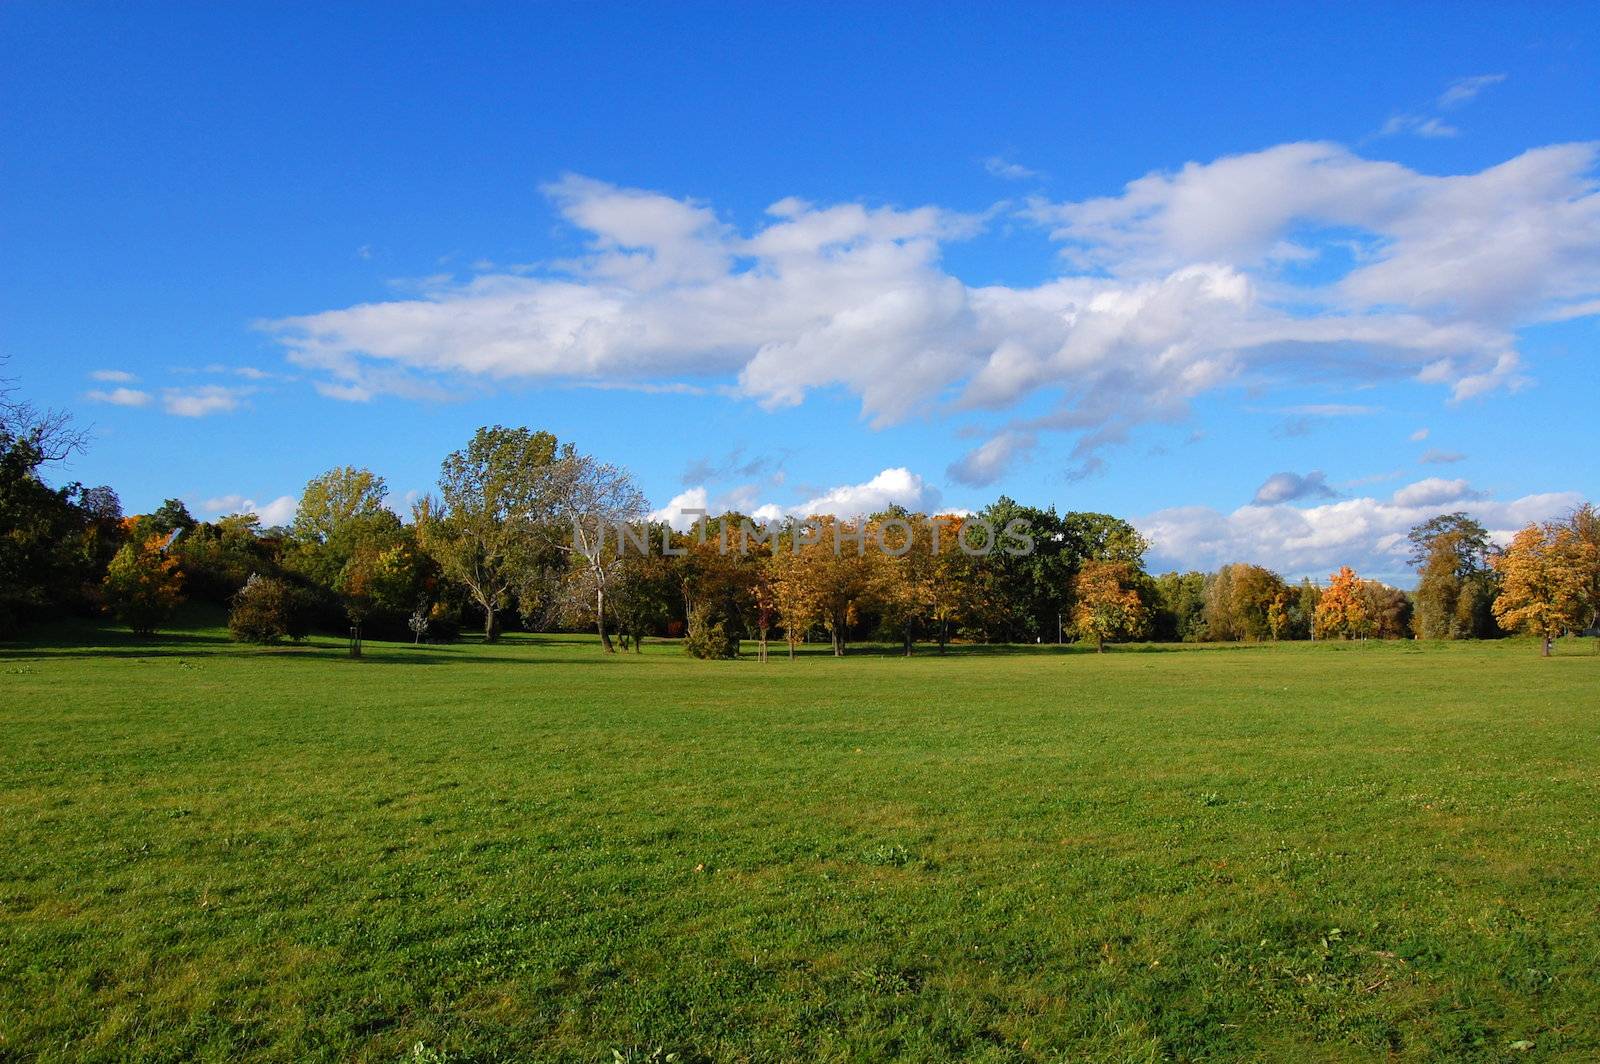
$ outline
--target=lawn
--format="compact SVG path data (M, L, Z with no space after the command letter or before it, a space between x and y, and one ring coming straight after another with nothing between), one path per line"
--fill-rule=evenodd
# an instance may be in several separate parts
M0 1059L67 1060L645 1060L657 1049L683 1060L1596 1060L1600 1039L1600 656L1573 642L1543 661L1531 644L1376 644L1011 650L704 663L664 643L608 660L584 637L511 637L498 646L409 647L369 643L360 662L326 639L303 648L245 649L204 628L143 642L108 629L76 629L0 649Z

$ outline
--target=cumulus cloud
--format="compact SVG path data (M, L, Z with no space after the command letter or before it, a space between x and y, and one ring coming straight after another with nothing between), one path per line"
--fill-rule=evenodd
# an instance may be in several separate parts
M200 505L201 513L214 517L236 514L252 513L259 517L265 527L285 525L292 521L298 506L298 498L291 496L281 496L265 503L260 503L241 494L235 493L205 500Z
M251 393L250 389L232 388L216 384L186 389L170 388L163 392L163 407L168 414L186 417L202 417L236 410L242 399Z
M1325 474L1320 471L1314 471L1303 476L1290 472L1273 473L1257 490L1253 499L1253 503L1269 505L1311 498L1331 498L1338 494L1327 484Z
M959 419L983 409L1007 415L958 467L972 478L997 477L1030 433L1072 433L1080 468L1142 423L1182 419L1195 398L1225 387L1370 382L1409 377L1439 386L1458 402L1526 384L1515 335L1525 324L1600 310L1600 209L1594 143L1545 146L1476 173L1436 177L1326 143L1293 143L1139 177L1114 195L1072 202L1030 201L1020 218L1045 227L1062 248L1059 275L1036 286L968 285L944 268L941 249L982 229L985 219L931 206L905 208L779 200L761 225L741 232L703 202L568 175L544 189L557 211L586 237L581 256L534 273L502 271L426 283L413 296L266 322L294 362L318 371L322 393L347 400L444 390L440 380L551 381L678 386L697 379L769 407L798 404L817 389L847 390L875 427L925 415Z
M1304 508L1286 504L1244 506L1227 514L1208 507L1171 508L1135 520L1136 526L1152 540L1152 563L1155 568L1213 568L1236 561L1250 561L1268 566L1294 580L1306 576L1321 580L1341 565L1351 565L1361 574L1409 587L1416 579L1407 566L1408 529L1443 511L1464 510L1484 523L1497 543L1507 543L1514 532L1530 522L1552 519L1568 512L1581 502L1581 496L1571 492L1531 495L1509 501L1488 500L1462 482L1425 481L1396 493L1390 500L1362 496Z
M84 394L87 399L119 406L138 407L148 404L152 397L149 393L141 390L124 387L118 387L110 390L91 390Z
M702 486L696 486L674 496L661 508L650 512L648 516L650 521L663 522L680 531L685 531L692 527L702 513L711 514L709 490ZM725 512L727 508L723 508L718 512Z
M791 509L791 513L800 516L831 514L842 517L855 517L882 511L894 503L913 511L927 511L938 509L941 493L917 474L904 467L896 467L883 470L867 482L836 487Z
M106 383L126 384L136 381L137 377L130 372L119 370L102 369L91 372L88 376L93 380Z
M868 481L834 487L797 504L787 505L771 502L758 503L753 490L741 489L715 496L704 485L697 485L677 494L663 507L650 513L650 520L664 521L681 530L691 527L698 517L683 511L705 511L713 515L735 510L746 513L761 521L780 521L786 518L830 514L848 519L883 511L893 504L913 511L940 512L941 493L921 476L904 467L884 469Z

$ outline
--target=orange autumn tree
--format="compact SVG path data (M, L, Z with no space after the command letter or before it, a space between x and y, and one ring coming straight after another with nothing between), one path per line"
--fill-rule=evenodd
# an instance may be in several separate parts
M1359 578L1349 566L1342 566L1337 573L1331 574L1329 587L1322 593L1314 614L1314 636L1318 639L1337 637L1346 639L1366 636L1370 623Z
M1073 582L1074 599L1073 620L1079 635L1095 639L1097 652L1103 653L1106 640L1133 636L1142 632L1146 619L1146 610L1134 585L1135 569L1129 563L1118 561L1089 561L1084 563Z
M1502 588L1491 609L1498 622L1507 629L1541 636L1543 656L1551 656L1553 640L1566 630L1580 627L1589 612L1586 543L1572 527L1529 525L1516 535L1507 549L1495 557L1493 562L1502 579Z
M141 545L130 542L123 545L109 564L101 586L107 608L136 634L152 635L159 626L171 618L181 600L182 577L178 571L176 559L168 556L164 549L168 536L155 535Z

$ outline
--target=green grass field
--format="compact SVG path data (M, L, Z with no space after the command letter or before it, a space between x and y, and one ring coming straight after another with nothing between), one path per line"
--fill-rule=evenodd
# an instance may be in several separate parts
M574 1060L648 1059L655 1048L693 1060L1597 1060L1600 1046L1600 656L1573 642L1543 661L1529 643L1119 648L1105 655L1052 648L738 662L694 662L666 643L607 660L589 639L512 637L499 646L369 647L364 661L347 660L339 643L257 651L200 628L146 643L110 630L62 631L0 649L0 1052L4 1060Z

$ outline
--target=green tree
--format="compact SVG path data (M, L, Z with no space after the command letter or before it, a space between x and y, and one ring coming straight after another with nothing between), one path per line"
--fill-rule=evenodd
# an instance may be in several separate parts
M1180 573L1174 571L1163 574L1153 580L1154 599L1151 611L1152 638L1164 641L1200 641L1206 637L1204 613L1207 575L1196 571Z
M1420 568L1421 576L1415 597L1415 626L1420 637L1431 639L1477 638L1492 634L1492 623L1486 607L1492 598L1493 573L1488 564L1489 540L1486 528L1463 512L1440 515L1414 527L1407 536L1412 545L1411 563Z
M297 543L324 545L339 538L355 523L389 514L384 504L387 494L387 487L382 477L366 469L343 466L335 468L309 481L303 490L290 529L290 535Z
M55 489L42 480L41 470L48 458L31 436L12 436L0 431L0 634L18 628L26 622L86 603L88 590L98 584L103 565L119 544L122 534L119 525L77 505L82 492L77 484Z
M559 504L549 467L574 453L549 433L497 426L479 428L466 448L451 453L441 465L438 499L423 498L413 510L419 541L448 577L460 583L484 614L484 639L490 643L499 640L501 614L519 589L532 590L538 577L556 564L551 552L552 530Z

